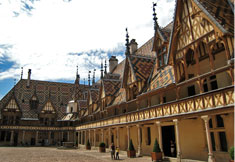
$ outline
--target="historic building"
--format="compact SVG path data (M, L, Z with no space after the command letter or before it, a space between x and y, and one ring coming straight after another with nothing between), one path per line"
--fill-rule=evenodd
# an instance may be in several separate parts
M109 60L109 73L105 62L105 67L101 66L101 79L97 82L92 81L92 85L80 85L78 73L74 84L30 80L30 70L28 79L21 79L15 86L0 102L0 145L51 145L61 141L75 141L80 148L89 140L92 146L97 147L100 142L105 142L108 147L112 142L122 150L127 150L131 138L139 156L151 154L156 137L165 157L175 160L193 159L199 161L229 161L228 149L234 145L234 14L233 3L229 0L176 0L175 14L172 22L163 28L158 25L154 4L154 36L139 48L134 38L129 43L129 36L127 31L125 59L120 64L114 55ZM172 140L175 144L175 152L172 156L170 149Z

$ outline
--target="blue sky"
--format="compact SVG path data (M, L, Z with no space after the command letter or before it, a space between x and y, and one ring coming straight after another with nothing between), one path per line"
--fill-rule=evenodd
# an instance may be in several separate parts
M116 55L119 61L124 60L125 40L125 28L128 27L130 39L135 38L139 47L147 41L153 36L152 1L148 0L98 0L88 0L84 1L72 0L0 0L0 17L1 21L0 30L0 99L14 86L14 80L19 81L22 66L24 70L23 78L26 78L28 69L32 69L32 79L37 80L59 81L66 82L74 82L76 71L76 66L78 66L82 82L85 77L87 81L87 75L89 70L97 69L96 76L97 80L100 76L100 64L101 60L108 59L112 55ZM174 10L175 0L158 0L157 11L159 26L166 26L172 19Z

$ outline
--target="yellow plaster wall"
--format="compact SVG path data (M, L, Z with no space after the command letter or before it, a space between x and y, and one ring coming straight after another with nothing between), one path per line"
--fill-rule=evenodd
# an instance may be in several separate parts
M226 87L227 86L232 85L232 81L229 75L227 74L229 73L223 72L222 73L218 73L216 76L218 85L218 88Z
M202 74L210 72L211 69L209 59L209 55L208 58L205 59L201 61L199 61L199 73Z
M206 162L207 158L207 152L206 137L205 139L206 133L205 135L203 124L204 124L202 119L198 118L196 119L189 119L181 120L179 123L179 129L180 143L182 155L182 158L188 159L205 160Z
M223 52L218 53L215 55L214 64L215 69L222 67L226 65L227 65L227 60L226 56L225 51L221 51Z

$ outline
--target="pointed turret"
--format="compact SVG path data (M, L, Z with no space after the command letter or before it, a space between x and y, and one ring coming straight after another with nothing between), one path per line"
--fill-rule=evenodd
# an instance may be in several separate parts
M78 73L78 67L77 65L76 76L75 84L79 84L80 82L80 75Z
M101 60L101 80L103 77L103 60Z
M126 56L130 55L129 39L128 30L128 29L126 27L126 45L125 43L126 47L126 51L125 54Z

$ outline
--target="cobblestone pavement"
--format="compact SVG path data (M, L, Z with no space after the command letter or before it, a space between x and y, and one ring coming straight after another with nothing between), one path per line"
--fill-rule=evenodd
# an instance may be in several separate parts
M120 160L111 160L110 152L108 151L105 153L100 153L98 152L98 148L96 149L88 150L90 151L83 149L62 149L64 150L51 147L0 147L0 162L106 162L111 161L116 162L114 161L129 162L151 162L151 157L143 156L145 157L131 158L127 158L127 156L125 151L121 151L120 154Z

